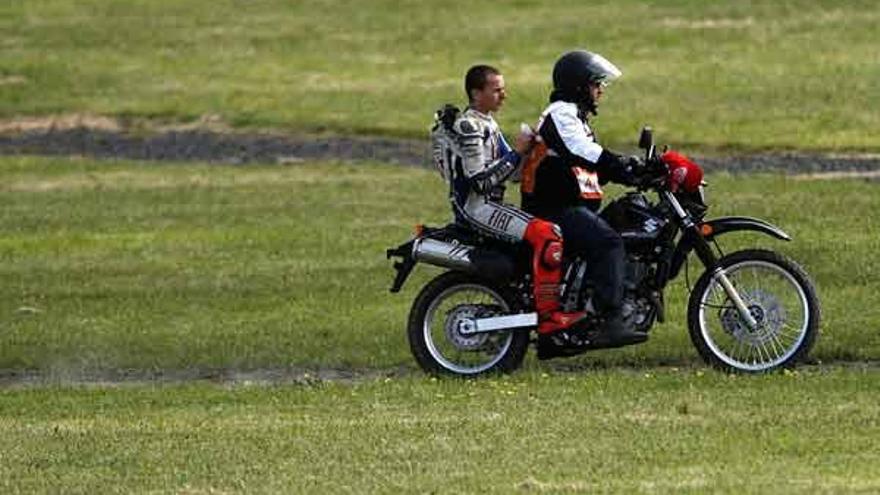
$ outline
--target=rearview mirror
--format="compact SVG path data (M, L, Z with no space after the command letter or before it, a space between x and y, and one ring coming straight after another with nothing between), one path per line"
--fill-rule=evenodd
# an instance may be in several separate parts
M639 148L646 150L648 150L652 147L654 143L653 138L653 132L651 126L644 126L641 131L641 134L639 140Z

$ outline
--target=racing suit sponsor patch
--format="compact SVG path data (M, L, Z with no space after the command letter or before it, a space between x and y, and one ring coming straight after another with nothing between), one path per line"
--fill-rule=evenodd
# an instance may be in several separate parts
M596 172L592 172L580 167L575 166L571 168L574 175L577 181L580 192L580 196L585 199L601 199L603 195L603 192L600 185L598 175Z
M494 228L498 229L506 232L511 222L514 218L513 216L501 210L494 210L487 221L488 225Z

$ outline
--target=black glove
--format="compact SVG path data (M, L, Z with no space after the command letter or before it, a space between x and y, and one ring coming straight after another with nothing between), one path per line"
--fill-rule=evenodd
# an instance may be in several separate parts
M665 165L658 160L654 160L649 163L645 163L640 157L633 156L623 157L624 165L623 179L621 182L626 185L640 188L641 189L648 189L653 187L665 180L667 170Z
M640 173L640 180L643 187L648 187L659 184L666 180L668 169L665 163L663 163L659 158L653 157L650 162L643 164Z
M617 176L618 177L617 182L627 186L639 186L643 175L644 168L644 164L642 160L635 156L630 156L620 155Z
M644 175L644 163L638 156L624 156L622 159L622 169L621 173L624 178L624 184L632 186L638 185L642 176Z
M599 157L597 164L602 172L600 175L604 176L613 181L629 186L638 186L640 173L644 168L642 160L635 156L620 155L605 149Z

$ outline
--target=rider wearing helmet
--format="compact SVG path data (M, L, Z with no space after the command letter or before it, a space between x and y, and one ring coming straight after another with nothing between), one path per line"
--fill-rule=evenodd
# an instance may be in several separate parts
M536 309L539 315L538 334L546 335L582 324L586 316L585 312L568 313L561 311L559 284L561 279L562 239L559 227L548 221L534 217L510 205L502 203L503 183L519 168L521 157L530 151L534 137L531 133L522 133L518 136L513 149L507 144L492 114L500 108L506 96L503 77L498 70L490 66L480 65L471 68L464 79L470 105L452 123L453 136L448 149L439 150L438 156L451 158L443 165L444 175L450 183L450 199L457 220L490 237L512 243L527 241L532 248L533 289Z
M647 340L647 334L629 329L623 325L622 308L625 253L621 236L597 213L603 194L601 185L609 181L632 184L641 163L638 158L619 155L598 144L588 121L589 117L597 114L598 104L606 86L621 75L621 71L601 55L582 50L567 52L556 62L553 71L554 90L550 96L550 104L541 115L537 129L542 141L524 168L521 186L524 211L559 224L566 242L566 253L585 257L595 289L592 305L602 313L605 320L598 344L610 347L640 342Z

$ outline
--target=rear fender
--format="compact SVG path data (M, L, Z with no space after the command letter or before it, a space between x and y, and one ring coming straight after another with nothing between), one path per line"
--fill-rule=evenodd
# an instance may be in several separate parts
M393 266L397 273L389 292L395 293L399 292L413 269L417 262L413 257L413 246L416 239L413 239L394 248L386 250L386 258L389 259L396 256L402 260L394 262Z

